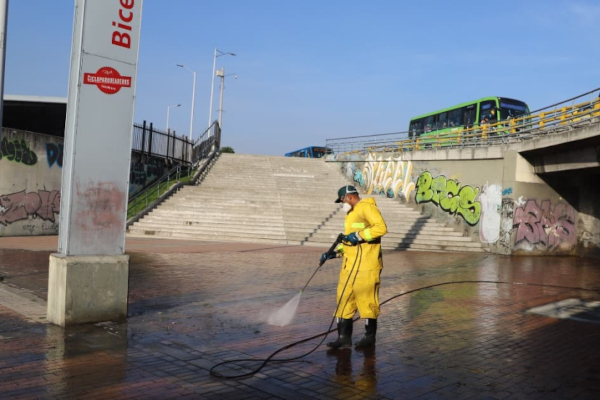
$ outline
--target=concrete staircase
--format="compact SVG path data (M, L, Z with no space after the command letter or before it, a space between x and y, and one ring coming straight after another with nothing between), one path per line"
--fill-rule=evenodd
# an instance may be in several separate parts
M226 242L253 242L281 244L297 244L327 246L331 244L339 233L343 232L344 216L339 205L334 203L338 188L349 182L331 165L319 159L290 158L231 154L222 154L200 186L186 186L129 228L130 236L148 236L182 238ZM382 240L383 249L392 249L440 251L483 251L480 244L431 219L421 216L418 212L396 200L377 196L376 201L388 226L388 233Z

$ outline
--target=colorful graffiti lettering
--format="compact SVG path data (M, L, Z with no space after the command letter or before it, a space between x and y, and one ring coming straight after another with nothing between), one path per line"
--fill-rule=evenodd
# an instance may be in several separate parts
M568 250L576 245L577 235L575 224L576 219L573 207L565 203L561 202L552 207L549 200L542 201L540 207L535 200L530 199L521 207L515 208L514 215L513 225L516 229L515 246L525 242L536 247L549 250L554 250L557 248Z
M513 193L513 189L511 188L507 188L502 191L502 196L507 196L512 194Z
M27 193L24 189L23 191L11 194L0 196L0 224L7 226L17 221L28 219L31 216L54 222L55 218L54 214L60 213L60 191L56 190L50 191L40 190L37 192L31 192Z
M445 176L439 176L434 179L430 172L423 172L419 177L417 182L415 199L417 204L431 202L439 206L445 211L451 214L458 214L470 225L477 224L481 216L481 204L475 200L479 192L479 188L474 188L470 186L465 186L461 187L458 181L446 178Z
M46 143L46 149L48 166L51 167L55 164L60 168L62 168L63 160L63 144L51 143Z
M499 214L502 198L502 191L501 186L496 184L490 185L486 184L482 189L479 199L481 206L481 217L479 233L481 241L485 243L494 243L498 240L500 231L500 212Z
M374 154L370 154L366 159L362 170L355 169L354 163L347 163L345 170L346 176L351 176L354 181L364 188L366 194L380 194L392 198L401 197L408 201L411 193L415 188L415 184L412 180L412 165L411 161L405 161L398 159L389 158L385 159L380 155L378 159Z
M24 139L19 140L19 139L10 140L10 141L5 138L3 138L0 145L0 160L4 157L8 160L24 164L30 166L37 164L37 156L35 152L29 148L28 144L26 143Z

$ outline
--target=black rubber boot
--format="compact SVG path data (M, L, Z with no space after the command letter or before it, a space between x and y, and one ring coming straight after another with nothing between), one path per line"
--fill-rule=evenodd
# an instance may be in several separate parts
M371 346L375 344L376 340L377 323L377 319L366 319L366 323L365 328L366 328L366 332L362 339L357 342L355 348L361 348Z
M353 319L348 319L338 318L338 324L337 322L338 332L338 337L335 341L327 343L327 346L333 349L347 348L352 346L352 337Z

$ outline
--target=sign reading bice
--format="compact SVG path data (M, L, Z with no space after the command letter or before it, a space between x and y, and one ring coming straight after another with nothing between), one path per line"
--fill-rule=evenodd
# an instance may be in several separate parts
M65 137L59 247L59 252L65 255L118 255L124 252L125 229L131 142L142 7L143 0L76 0Z

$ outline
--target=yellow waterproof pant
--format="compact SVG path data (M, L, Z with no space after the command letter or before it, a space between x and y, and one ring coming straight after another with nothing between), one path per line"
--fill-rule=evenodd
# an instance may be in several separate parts
M339 318L349 319L353 317L358 309L361 318L365 318L376 319L380 313L379 294L381 268L353 271L351 275L352 265L349 261L341 270L337 291L337 301L338 307L335 316Z

